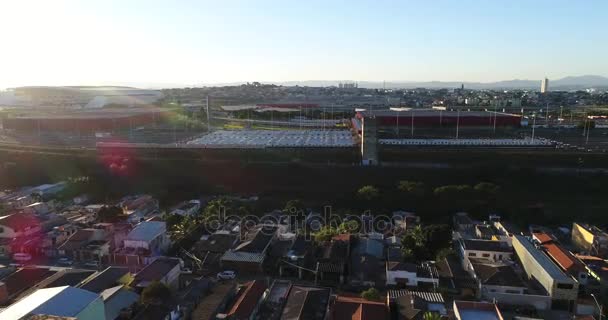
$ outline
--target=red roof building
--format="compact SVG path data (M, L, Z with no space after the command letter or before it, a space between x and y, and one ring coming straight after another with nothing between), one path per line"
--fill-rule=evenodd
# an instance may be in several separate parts
M382 302L370 301L362 298L354 297L338 296L331 308L330 313L330 320L379 320L388 319L389 314L386 304Z
M254 280L244 284L238 291L236 300L228 312L227 311L227 319L242 320L250 319L251 316L257 313L260 303L265 294L267 287L262 281Z

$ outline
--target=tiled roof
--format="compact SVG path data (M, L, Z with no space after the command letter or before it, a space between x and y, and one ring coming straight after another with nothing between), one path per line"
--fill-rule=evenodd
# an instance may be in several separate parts
M360 298L340 296L338 296L335 301L331 309L332 319L335 320L380 320L387 319L389 314L386 305L382 302L371 301Z
M585 270L584 265L571 253L559 245L555 243L547 243L542 245L547 253L564 271L571 272L577 272Z
M483 284L488 285L506 286L517 287L525 287L525 285L521 279L516 273L510 265L495 264L473 263L473 268L477 276Z
M329 300L330 292L328 288L297 286L292 286L281 317L282 320L297 320L301 319L310 320L322 320L325 318L327 306Z
M537 233L533 233L534 238L539 241L540 244L543 244L548 243L553 241L553 238L549 235L545 233L541 232Z
M237 320L245 319L249 319L252 314L265 291L268 287L262 281L258 280L254 280L247 283L240 289L237 295L238 297L227 314L229 318Z

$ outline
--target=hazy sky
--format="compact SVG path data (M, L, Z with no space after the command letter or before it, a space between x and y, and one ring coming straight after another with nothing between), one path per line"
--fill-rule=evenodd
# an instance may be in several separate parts
M0 0L0 42L0 88L21 85L62 85L128 83L192 84L243 81L332 80L340 79L390 81L406 80L489 81L512 79L537 79L589 74L608 76L608 0L457 0L345 1L317 0L298 1L294 0L269 1L257 0L172 1L98 0L54 1Z

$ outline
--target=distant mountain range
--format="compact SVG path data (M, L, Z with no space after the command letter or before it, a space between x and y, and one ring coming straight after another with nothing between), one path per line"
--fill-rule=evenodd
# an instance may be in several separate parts
M412 88L457 88L464 84L465 88L472 89L539 89L541 80L515 79L510 80L482 83L484 82L430 81L425 82L407 81L393 81L389 82L375 81L333 80L318 80L296 81L277 82L271 81L258 81L262 83L269 83L278 85L291 86L299 85L300 86L319 87L336 86L341 82L357 82L361 88L385 88L390 89L401 88L405 89ZM550 90L569 90L591 88L608 88L608 77L593 75L584 75L582 76L570 76L560 79L549 79L549 86ZM230 83L204 84L207 86L218 86L239 85L245 82L234 82Z
M359 87L370 88L456 88L464 84L465 88L474 89L536 89L540 88L541 80L516 79L494 82L483 83L481 82L447 82L439 81L417 82L413 81L393 82L386 82L358 81ZM571 89L577 89L595 87L608 87L608 78L595 75L586 75L582 76L571 76L556 80L549 79L549 90L558 89L566 90ZM324 86L337 85L340 81L290 81L276 84L290 85L313 86Z

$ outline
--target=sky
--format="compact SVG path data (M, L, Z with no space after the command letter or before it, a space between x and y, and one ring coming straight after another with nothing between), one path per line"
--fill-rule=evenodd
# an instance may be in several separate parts
M487 82L515 79L557 78L589 74L608 76L608 44L606 40L608 1L604 0L496 0L378 0L360 1L306 0L212 0L173 1L137 0L0 0L1 15L0 22L0 88L28 85L78 85L135 84L140 86L189 85L251 81L344 80L367 81L463 81Z

